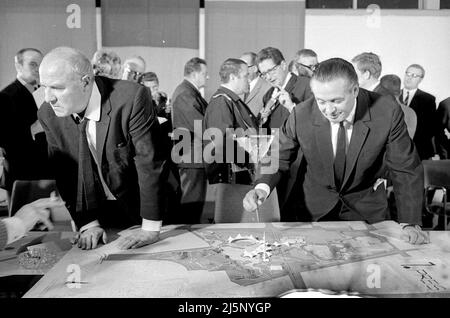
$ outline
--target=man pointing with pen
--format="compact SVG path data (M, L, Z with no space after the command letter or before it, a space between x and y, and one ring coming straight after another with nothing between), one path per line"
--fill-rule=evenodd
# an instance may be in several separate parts
M408 135L402 111L393 99L375 94L359 88L356 72L350 63L337 57L320 63L311 80L311 88L316 99L310 99L294 109L281 129L280 136L279 169L275 174L262 176L254 189L247 193L243 203L246 210L255 210L264 200L296 158L303 161L301 193L295 194L304 198L304 208L301 212L301 221L363 221L373 223L385 220L388 214L388 209L385 186L377 180L383 178L389 170L393 182L404 239L414 244L428 243L429 238L421 229L421 211L423 196L423 168L414 146Z

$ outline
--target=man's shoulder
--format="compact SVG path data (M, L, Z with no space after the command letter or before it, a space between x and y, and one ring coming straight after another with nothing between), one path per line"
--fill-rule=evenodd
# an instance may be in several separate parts
M196 89L191 85L185 80L182 82L176 87L174 92L172 96L172 100L175 101L177 97L179 97L181 96L185 98L195 98L197 94Z
M296 76L295 77L295 82L294 86L297 88L298 87L304 88L309 85L310 82L310 78L306 76L300 75Z
M431 101L434 102L436 98L435 97L435 96L427 92L420 89L417 89L416 96L422 99L423 100Z
M443 100L439 103L439 108L447 108L445 109L450 110L450 97L447 98Z
M17 80L14 80L14 81L10 83L0 91L0 93L5 95L12 96L20 92L22 88L26 88Z
M294 107L294 109L296 116L303 119L304 118L309 118L312 114L314 109L318 107L316 103L315 98L314 96L311 96L304 101L298 104Z

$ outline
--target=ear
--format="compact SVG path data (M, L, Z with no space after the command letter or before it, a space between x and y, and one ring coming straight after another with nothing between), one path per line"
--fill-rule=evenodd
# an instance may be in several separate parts
M353 89L353 93L355 97L357 97L359 93L359 87L360 86L356 85L355 86Z
M90 76L88 75L84 75L81 79L81 80L83 87L84 88L85 88L90 84L91 80Z
M283 71L286 71L288 66L286 62L286 61L283 60L280 64Z

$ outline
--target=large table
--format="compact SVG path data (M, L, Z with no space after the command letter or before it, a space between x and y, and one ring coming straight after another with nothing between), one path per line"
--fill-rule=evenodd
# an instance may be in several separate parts
M95 250L85 251L74 247L26 293L25 297L243 297L275 297L292 290L321 289L340 293L344 292L362 296L450 297L450 232L430 231L431 243L424 245L412 245L401 240L400 226L391 220L373 225L357 222L277 223L221 224L165 227L158 243L135 250L120 251L115 240Z

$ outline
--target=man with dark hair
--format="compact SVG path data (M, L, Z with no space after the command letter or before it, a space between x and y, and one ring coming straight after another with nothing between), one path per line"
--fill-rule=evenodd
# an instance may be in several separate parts
M305 76L311 78L318 64L318 58L316 52L310 49L301 49L296 53L295 60L299 76L300 75Z
M268 47L258 52L257 63L262 77L266 79L273 87L264 95L264 107L261 113L260 123L266 128L271 129L273 135L277 133L273 129L280 129L296 105L312 97L309 77L302 76L298 76L288 71L287 65L281 52L277 48ZM301 161L297 161L292 164L290 173L285 175L277 187L281 221L296 221L297 216L293 214L296 210L300 209L301 203L298 196L290 193L289 189L300 189L298 174Z
M262 111L262 120L264 123L264 127L271 128L280 128L296 104L300 103L312 96L309 84L309 78L302 76L297 76L288 71L288 66L281 52L277 48L268 47L261 50L258 54L256 62L261 75L265 79L274 87L264 95L264 107Z
M248 78L248 65L240 59L230 58L222 63L219 73L221 85L212 97L205 114L205 134L210 137L209 143L205 148L205 160L207 164L207 173L210 184L216 184L215 215L214 219L216 223L241 222L250 221L251 214L244 215L241 202L246 192L250 190L254 174L254 166L249 161L248 153L238 145L235 139L242 137L252 128L255 134L258 126L256 117L238 96L248 92L249 87ZM215 147L210 159L207 152L211 145Z
M42 54L39 50L32 48L27 48L19 50L15 56L15 66L17 73L17 79L0 92L0 147L4 148L10 166L6 189L11 190L13 182L17 180L45 179L50 178L47 155L47 145L44 132L37 118L38 106L34 100L33 93L39 86L39 66L42 60Z
M157 75L153 72L147 72L142 75L140 81L142 84L150 89L153 101L155 105L157 114L160 117L166 118L170 122L169 126L171 127L171 107L168 103L168 98L165 92L159 90L159 80Z
M417 116L417 126L415 135L413 140L416 146L420 159L424 160L432 158L436 153L435 147L433 143L433 139L437 133L438 123L436 119L436 105L435 96L419 89L418 87L425 75L425 70L421 65L413 64L406 69L404 79L404 86L400 98L401 102L415 111Z
M175 218L174 223L178 223L195 224L200 223L204 204L206 198L207 182L206 174L203 159L203 150L202 146L203 134L203 121L206 110L207 104L200 91L205 85L208 77L206 60L196 57L191 59L185 64L184 71L184 81L176 87L172 97L174 135L177 140L177 131L185 130L189 132L190 138L190 148L183 148L183 153L177 155L188 159L182 162L173 156L172 158L178 166L180 178L181 194L181 207L179 212Z
M40 80L45 89L45 104L39 109L38 116L46 133L52 167L55 172L58 189L78 229L78 246L83 249L95 249L100 240L106 241L106 228L122 229L135 225L140 225L121 238L118 246L124 249L135 248L158 241L163 210L165 169L164 153L161 143L161 132L155 112L148 105L151 101L147 90L144 86L128 81L110 79L105 77L94 77L90 61L81 53L73 48L59 47L48 53L44 58L40 67Z
M369 52L364 52L354 57L351 61L354 67L358 77L359 87L367 90L376 92L380 89L379 82L379 78L381 74L382 69L382 65L379 56L373 53Z
M257 54L253 52L246 52L239 58L247 63L249 72L249 92L244 95L244 101L256 117L259 113L263 106L263 98L265 94L271 87L271 86L266 80L259 76L259 72L258 67L256 63Z
M394 187L398 208L399 222L405 223L402 227L404 239L414 244L428 243L429 238L421 229L421 211L423 200L423 167L412 142L408 135L401 108L389 97L382 96L359 88L357 75L352 65L347 61L337 58L333 58L320 63L311 80L311 88L316 99L310 99L294 110L282 128L280 136L279 169L277 173L263 176L257 183L256 187L247 194L243 202L246 209L250 211L262 203L298 155L304 162L305 167L303 178L302 191L296 195L304 196L305 208L302 212L303 221L334 221L338 220L376 222L385 221L388 211L385 186L380 180L389 171Z

